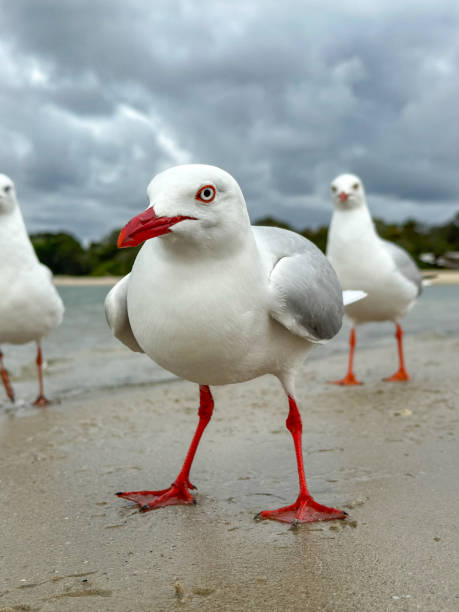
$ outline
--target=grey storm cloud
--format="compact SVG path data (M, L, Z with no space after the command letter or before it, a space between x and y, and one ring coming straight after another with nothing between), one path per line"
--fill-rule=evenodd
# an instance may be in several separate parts
M397 221L410 216L429 223L448 219L459 209L459 126L457 104L459 97L459 7L455 0L423 1L299 1L138 0L74 0L65 3L52 0L0 0L0 171L13 177L30 231L64 229L86 239L101 237L146 206L145 187L155 173L177 163L198 162L219 165L232 173L241 184L253 219L269 214L288 221L299 228L328 222L330 214L329 185L335 175L348 170L362 176L374 215Z

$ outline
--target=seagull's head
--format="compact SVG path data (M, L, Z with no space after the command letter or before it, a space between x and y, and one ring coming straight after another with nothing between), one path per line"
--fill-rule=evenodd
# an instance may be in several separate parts
M352 174L341 174L332 181L330 188L333 202L336 208L343 210L353 209L366 206L366 202L364 188L361 180L356 176Z
M210 248L231 248L243 238L250 224L246 206L240 187L234 178L222 169L209 165L191 164L173 167L155 176L147 188L149 204L146 210L132 218L122 230L118 240L118 247L136 246L152 238L161 237L172 247L185 244L196 246L201 249Z
M16 204L16 198L14 184L12 180L7 176L3 174L0 174L0 214L11 212L15 208Z

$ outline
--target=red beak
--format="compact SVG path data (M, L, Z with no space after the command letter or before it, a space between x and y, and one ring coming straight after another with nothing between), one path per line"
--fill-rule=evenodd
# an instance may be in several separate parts
M152 208L149 208L131 219L125 226L120 233L117 244L118 248L122 248L136 246L151 238L157 237L170 232L170 227L183 220L196 218L186 216L164 217L158 217Z
M341 202L345 202L348 198L349 197L347 193L343 192L342 191L339 195L340 200Z

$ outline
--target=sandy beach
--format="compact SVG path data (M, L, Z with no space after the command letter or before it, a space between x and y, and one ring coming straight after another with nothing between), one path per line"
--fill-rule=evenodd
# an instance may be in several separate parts
M422 271L424 278L428 280L432 285L455 285L459 284L459 270L443 269L435 270L424 270Z
M53 279L56 286L113 286L122 277L112 276L81 276L59 275L54 275Z
M56 286L113 286L122 277L112 276L77 276L55 275L54 278L54 282ZM424 270L423 273L424 277L429 280L429 283L433 285L442 285L459 284L459 270L438 270Z
M343 374L345 358L342 354L307 362L298 380L298 393L304 424L305 465L311 491L319 502L346 508L351 516L344 522L316 523L295 529L272 521L256 522L253 517L259 511L292 502L297 493L297 480L292 443L284 425L288 406L277 382L269 376L244 384L215 389L216 411L201 443L191 476L198 489L196 506L170 507L141 515L131 503L115 498L116 490L166 487L175 477L196 424L197 388L188 382L178 381L87 393L41 410L27 406L9 412L0 421L0 610L151 612L184 609L196 610L453 611L459 608L457 506L459 499L457 482L458 442L457 358L459 339L409 338L406 349L413 380L409 383L391 384L380 382L393 368L394 348L362 348L357 355L357 370L366 383L362 388L344 389L324 383Z

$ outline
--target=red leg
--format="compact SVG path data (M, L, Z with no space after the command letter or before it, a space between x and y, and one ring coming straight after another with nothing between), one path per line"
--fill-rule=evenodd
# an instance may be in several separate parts
M0 349L0 374L8 397L14 404L15 398L14 392L10 382L8 372L4 367L3 360L3 354Z
M40 344L37 344L37 350L36 363L38 372L39 388L39 394L36 399L33 403L33 405L43 407L47 406L51 402L44 396L43 374L42 367L43 362L41 349Z
M293 438L296 456L299 479L299 495L296 501L291 505L274 510L263 511L259 513L258 517L266 519L270 519L290 523L301 523L321 521L346 518L347 513L338 509L327 507L320 504L315 501L310 494L307 487L304 470L302 450L302 424L300 415L295 401L293 397L289 396L289 414L286 421L286 425Z
M356 338L355 329L353 326L350 333L350 341L349 339L350 346L348 368L348 372L344 378L336 381L332 381L330 383L344 386L353 385L360 385L364 383L358 381L355 377L353 370L354 350L355 352Z
M399 323L396 323L396 331L395 336L397 340L398 347L399 363L399 368L397 372L384 380L388 382L409 381L410 377L405 368L403 349L403 331Z
M200 404L198 413L199 417L199 422L180 473L170 487L164 490L146 491L120 492L115 495L132 500L139 504L141 511L147 511L156 508L179 504L190 504L194 503L194 499L188 489L195 489L189 479L189 474L196 451L202 435L211 418L213 410L214 402L210 390L208 386L200 386Z

